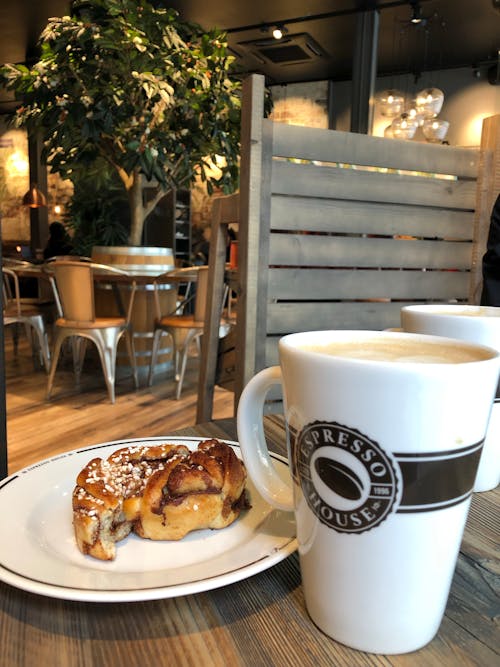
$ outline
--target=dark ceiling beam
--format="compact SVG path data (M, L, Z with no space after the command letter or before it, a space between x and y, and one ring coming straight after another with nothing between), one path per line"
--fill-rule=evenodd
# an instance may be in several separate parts
M235 27L226 29L225 32L230 34L260 29L268 29L276 25L291 25L297 23L301 23L351 15L361 14L367 11L367 9L376 9L379 11L387 9L410 4L408 0L391 0L387 2L378 2L375 0L365 0L367 1L357 3L356 7L343 10L338 10L317 14L309 14L304 16L282 19L278 19L274 21ZM420 2L427 2L432 0L420 0Z
M39 135L28 133L28 153L29 165L30 187L34 185L44 193L47 194L48 190L48 180L47 167L45 161L41 158L43 143ZM29 207L30 219L30 243L32 256L39 259L41 253L47 242L48 236L48 213L47 206Z
M371 130L373 119L373 99L377 69L377 59L380 12L372 9L357 16L356 35L353 59L352 94L351 107L351 132L368 134Z

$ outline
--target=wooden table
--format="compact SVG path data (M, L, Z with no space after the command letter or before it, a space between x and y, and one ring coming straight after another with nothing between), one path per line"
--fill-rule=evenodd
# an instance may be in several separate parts
M500 489L474 496L445 616L438 634L430 644L416 653L397 656L377 656L354 651L325 636L310 621L305 610L297 553L266 571L220 589L173 599L118 604L69 602L30 594L0 583L0 664L4 667L31 667L39 664L54 667L92 666L101 667L160 667L174 665L205 667L270 666L343 666L390 665L418 667L475 665L487 667L499 664L500 640L498 629L498 550ZM236 439L234 420L224 420L181 430L179 434ZM273 449L283 453L285 438L282 419L275 417L266 417L266 433Z

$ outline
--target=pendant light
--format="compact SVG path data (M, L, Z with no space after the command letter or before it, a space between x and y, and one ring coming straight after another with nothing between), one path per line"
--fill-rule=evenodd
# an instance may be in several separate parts
M405 99L402 93L393 89L383 90L378 96L377 99L379 109L382 116L390 118L393 118L400 115L403 111L405 104Z
M31 188L24 194L22 204L30 208L38 208L47 206L47 200L45 195L42 191L38 189L36 183L32 183Z
M409 116L409 114L404 112L399 117L394 119L391 124L393 138L407 139L411 139L413 138L418 127L417 121Z
M440 113L444 99L444 94L439 88L426 88L418 93L416 97L416 108L418 113L421 113L424 118L434 118Z
M425 120L423 115L417 108L415 103L411 108L407 109L406 113L407 113L410 118L416 121L418 126L422 126Z
M442 119L432 118L434 119L426 119L423 124L422 131L427 141L431 143L442 143L445 138L449 128L449 122Z

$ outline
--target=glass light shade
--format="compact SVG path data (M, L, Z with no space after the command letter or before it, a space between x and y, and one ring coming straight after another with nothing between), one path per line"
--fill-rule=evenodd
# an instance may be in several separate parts
M402 113L399 117L394 119L391 124L392 132L394 138L407 139L411 139L413 138L418 127L418 124L416 120L412 118L406 113Z
M424 123L422 127L422 131L427 141L433 143L441 143L445 138L449 128L449 122L444 120L438 119L427 119Z
M434 88L426 88L418 93L415 100L417 112L421 114L425 119L435 117L440 113L444 99L444 94L440 89Z
M418 126L422 126L425 120L423 114L419 112L415 104L412 108L408 109L407 110L406 112L410 118L411 118L417 122Z
M404 108L405 100L403 94L395 90L390 89L381 92L377 97L377 102L381 115L386 117L393 118L401 114Z

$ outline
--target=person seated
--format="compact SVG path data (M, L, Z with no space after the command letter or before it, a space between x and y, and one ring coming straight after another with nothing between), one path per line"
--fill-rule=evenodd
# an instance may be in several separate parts
M492 211L486 252L483 257L482 264L483 284L481 298L481 305L490 306L500 306L500 194L499 194L493 207Z
M198 228L198 239L193 243L192 254L193 265L204 265L208 264L209 252L210 247L211 229L210 223L206 223Z
M59 222L52 222L49 227L49 238L46 246L43 252L44 259L48 259L57 256L70 255L73 250L71 240L63 224Z

